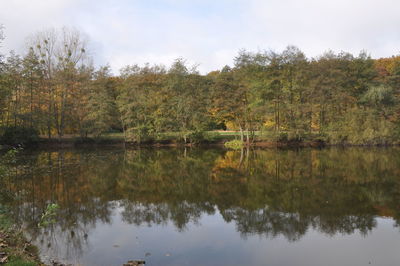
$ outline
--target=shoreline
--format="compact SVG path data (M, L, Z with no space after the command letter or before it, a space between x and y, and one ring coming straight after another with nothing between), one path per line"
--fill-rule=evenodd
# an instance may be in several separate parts
M222 147L228 149L223 145L232 139L222 139L215 141L205 141L197 143L183 143L172 140L156 141L151 141L139 143L131 142L125 142L122 140L118 140L114 139L110 140L78 139L42 139L37 142L23 145L14 145L0 144L0 150L6 150L17 147L23 147L28 149L39 148L39 149L54 148L62 149L67 148L168 148L191 147ZM370 144L336 143L336 144L327 143L320 141L289 141L285 142L279 141L272 141L258 140L250 143L243 142L243 148L248 148L252 147L257 148L264 148L268 149L273 148L311 148L344 147L393 147L400 146L400 143Z
M15 265L33 266L37 265L42 266L46 265L40 259L38 252L38 248L27 240L23 234L23 230L17 227L14 222L6 206L2 204L2 209L0 215L0 264Z

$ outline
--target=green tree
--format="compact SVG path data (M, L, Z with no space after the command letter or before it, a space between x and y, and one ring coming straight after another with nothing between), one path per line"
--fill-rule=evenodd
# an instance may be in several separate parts
M141 69L139 66L129 66L122 70L123 79L119 89L119 94L117 98L117 102L126 141L131 141L139 143L152 137L162 128L169 126L158 118L167 114L162 114L163 106L157 105L160 101L160 88L164 88L165 71L164 67L147 65Z
M89 133L95 136L99 136L103 133L120 127L119 122L119 115L116 103L116 88L117 84L111 75L109 66L104 66L94 73L94 78L92 82L91 81L89 96L87 103L87 115L84 120L84 126L85 134Z
M214 78L212 96L213 101L212 103L213 105L212 112L216 119L220 122L226 123L231 122L235 124L239 129L241 134L240 135L241 140L244 141L244 131L246 126L247 104L247 96L245 87L241 86L240 85L236 75L235 71L229 68L225 68Z

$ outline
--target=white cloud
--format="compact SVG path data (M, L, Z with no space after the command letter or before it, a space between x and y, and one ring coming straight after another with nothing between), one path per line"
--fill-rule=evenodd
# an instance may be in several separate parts
M357 53L364 48L374 57L389 56L400 52L400 17L397 13L400 8L400 2L391 0L268 0L196 0L192 1L174 0L152 0L140 1L122 0L118 1L102 0L97 1L83 0L24 0L3 1L0 5L0 23L6 26L6 36L3 51L13 49L22 52L25 37L37 31L50 27L73 26L83 31L89 36L97 64L110 63L115 73L124 65L144 62L170 64L175 57L186 57L189 62L201 64L199 68L203 73L231 64L239 49L244 48L251 50L266 49L280 50L289 44L296 45L310 56L315 56L329 49Z
M292 0L280 1L274 0L266 1L254 0L249 15L253 18L252 23L267 34L273 45L282 47L285 43L297 45L308 54L317 55L328 49L349 51L355 53L365 49L371 52L373 56L388 56L400 52L399 48L395 49L395 45L400 46L400 32L398 28L400 21L398 14L400 7L400 1L384 0L338 0L334 1L306 0L298 1Z
M53 28L61 27L67 23L68 23L68 16L69 8L77 1L73 0L42 0L38 1L20 0L7 1L3 0L0 4L0 22L5 28L4 32L6 38L3 45L3 50L13 50L20 51L24 49L26 37L37 31L43 30L49 28Z

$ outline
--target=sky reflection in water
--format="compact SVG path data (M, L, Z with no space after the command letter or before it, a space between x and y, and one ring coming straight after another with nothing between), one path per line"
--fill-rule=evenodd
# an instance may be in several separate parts
M130 259L145 259L147 265L370 265L398 265L400 240L398 224L400 216L399 150L395 148L385 149L334 149L224 151L220 149L184 149L84 151L46 151L21 155L15 178L4 184L20 195L14 205L15 217L26 226L29 234L40 248L42 257L47 260L55 258L68 263L88 265L121 265ZM44 230L35 226L48 202L57 202L61 207L56 224Z

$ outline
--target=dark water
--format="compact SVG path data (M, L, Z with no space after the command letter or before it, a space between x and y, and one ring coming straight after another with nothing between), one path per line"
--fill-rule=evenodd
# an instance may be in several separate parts
M400 265L400 150L396 148L334 148L328 149L226 151L221 149L160 149L89 151L82 150L44 151L19 155L19 166L14 169L14 177L3 184L17 195L13 210L15 218L26 227L27 234L39 247L42 258L46 261L55 260L76 265L121 265L129 260L144 259L147 265L317 265ZM56 223L40 230L37 225L46 205L53 202L60 205Z

